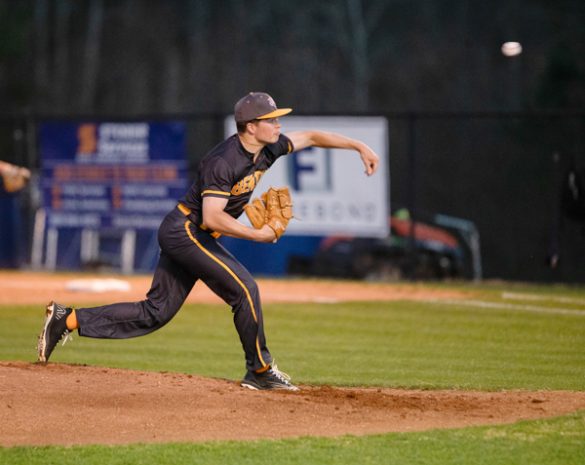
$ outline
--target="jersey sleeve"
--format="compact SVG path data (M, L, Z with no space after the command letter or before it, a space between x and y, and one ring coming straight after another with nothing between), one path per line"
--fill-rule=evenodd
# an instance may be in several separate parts
M230 198L233 181L233 176L232 171L228 164L220 157L213 157L203 166L201 166L201 184L200 188L201 192L201 197L212 196L210 197Z
M281 134L277 142L273 144L267 145L265 149L267 153L269 159L273 162L279 157L290 153L294 151L294 147L291 140L283 134Z

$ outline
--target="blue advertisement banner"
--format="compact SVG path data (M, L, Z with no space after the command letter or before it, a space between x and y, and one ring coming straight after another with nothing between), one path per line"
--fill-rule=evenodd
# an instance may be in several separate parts
M180 122L59 122L43 122L40 127L40 137L42 206L47 210L48 227L144 229L157 229L164 216L184 193L188 185L185 140L185 124Z

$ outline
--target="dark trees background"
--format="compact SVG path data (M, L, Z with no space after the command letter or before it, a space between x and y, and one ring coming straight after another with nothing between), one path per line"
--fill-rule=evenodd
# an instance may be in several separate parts
M1 0L0 5L0 93L4 111L32 110L55 113L98 113L117 114L167 112L230 111L234 100L250 89L268 89L279 101L290 102L307 112L388 111L499 111L551 108L583 108L585 101L585 3L579 0L498 0L487 2L464 0L295 0L165 0ZM499 45L508 40L518 40L524 45L524 54L512 59L502 56Z

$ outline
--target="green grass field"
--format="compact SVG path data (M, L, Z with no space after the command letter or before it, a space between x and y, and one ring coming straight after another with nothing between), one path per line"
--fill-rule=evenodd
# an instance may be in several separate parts
M269 345L279 365L300 383L348 386L377 386L495 390L508 389L552 389L585 391L585 289L575 287L490 284L478 286L446 284L439 287L473 293L461 302L381 302L329 304L267 304L264 310ZM197 463L210 464L281 463L368 463L563 464L585 464L585 411L564 417L502 426L331 439L307 438L280 441L214 442L199 444L137 445L121 447L27 448L0 448L0 464L92 463L127 464ZM146 337L121 342L79 338L55 351L52 361L149 370L174 371L238 380L243 374L243 357L228 307L212 305L187 305L167 327ZM0 360L35 360L36 337L42 322L42 308L28 306L0 307Z

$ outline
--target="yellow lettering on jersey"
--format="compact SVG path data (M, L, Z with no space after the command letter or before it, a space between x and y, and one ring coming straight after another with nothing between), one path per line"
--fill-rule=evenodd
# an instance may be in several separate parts
M239 195L244 194L253 190L256 186L265 172L265 170L259 170L248 176L247 176L232 187L231 194L234 195Z

